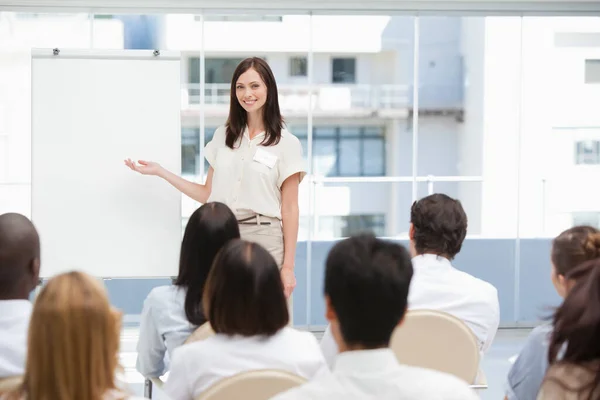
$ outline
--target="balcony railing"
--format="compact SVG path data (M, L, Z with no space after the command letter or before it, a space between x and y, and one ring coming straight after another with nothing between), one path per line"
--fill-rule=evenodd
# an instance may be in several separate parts
M370 85L356 84L350 85L338 84L316 85L312 86L300 84L295 85L279 85L279 98L280 106L283 111L308 111L310 102L314 111L329 112L384 110L389 111L403 111L413 106L411 85ZM419 90L419 106L423 108L457 109L462 107L462 90L460 85L422 85ZM206 84L204 91L205 97L204 102L207 107L227 107L230 99L230 84ZM200 84L186 84L182 90L182 103L185 110L199 107L201 88ZM312 93L312 103L308 99Z

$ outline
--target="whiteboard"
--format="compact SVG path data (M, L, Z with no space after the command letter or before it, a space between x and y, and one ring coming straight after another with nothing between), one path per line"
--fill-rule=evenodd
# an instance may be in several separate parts
M169 52L154 56L152 51L88 51L62 50L55 57L52 50L34 49L32 53L32 220L41 235L41 276L47 277L73 269L85 271L95 276L108 278L173 276L177 274L179 250L181 241L181 194L159 177L141 175L127 168L122 161L126 158L154 160L179 175L181 167L180 99L180 58L178 53Z

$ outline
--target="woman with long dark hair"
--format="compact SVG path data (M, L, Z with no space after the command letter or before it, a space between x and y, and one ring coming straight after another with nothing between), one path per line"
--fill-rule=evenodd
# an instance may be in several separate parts
M269 65L262 58L252 57L242 61L235 70L231 83L230 107L228 120L225 125L217 129L211 142L206 145L205 156L210 165L205 184L190 182L168 171L155 162L139 160L137 164L128 158L124 163L133 170L146 175L155 175L164 179L186 195L199 202L218 201L225 203L234 211L239 223L242 238L262 245L272 254L280 268L285 295L289 298L295 286L294 264L299 220L298 195L299 185L305 174L301 143L295 136L285 129L279 106L277 85Z
M237 220L230 209L222 203L215 202L203 205L191 215L186 227L181 247L179 267L179 273L174 285L155 287L145 300L141 320L138 348L137 370L146 377L158 377L165 373L168 368L165 361L165 353L171 354L174 349L183 344L194 330L208 320L203 311L202 299L206 281L216 254L229 241L240 237Z
M164 389L171 400L194 400L210 386L222 379L246 371L266 369L277 369L293 373L308 380L328 369L315 337L312 333L298 331L288 326L289 314L278 267L271 254L258 244L241 240L232 240L220 251L210 272L203 298L204 312L216 334L206 339L182 346L174 351L172 369Z
M575 226L564 231L553 240L550 256L551 261L550 278L558 295L563 298L568 294L571 288L575 283L575 276L570 273L583 263L600 257L600 230L590 226ZM553 323L549 322L535 328L529 336L517 359L509 371L506 389L506 400L535 400L548 367L548 351L553 327Z
M538 400L600 400L600 258L583 263L568 274L567 278L574 283L563 303L554 314L553 322L554 328L550 342L548 358L550 366L540 389Z

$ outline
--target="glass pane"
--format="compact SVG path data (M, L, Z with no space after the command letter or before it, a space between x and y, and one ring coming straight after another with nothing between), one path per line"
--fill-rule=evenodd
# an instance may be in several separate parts
M356 58L332 58L332 83L356 83Z
M408 16L320 15L312 17L313 59L314 80L316 87L313 122L315 138L326 137L341 141L335 146L329 141L327 149L318 149L322 142L314 141L313 153L317 158L312 160L315 173L324 168L316 168L317 162L322 165L325 151L330 152L327 157L332 166L327 172L329 177L342 176L410 176L412 172L412 145L410 109L408 94L412 81L414 18ZM368 137L381 137L381 147L364 139ZM359 138L357 154L357 141L343 142L346 137ZM356 160L347 159L345 154L355 154ZM333 168L333 162L339 163L339 168ZM375 155L376 159L372 160L370 155Z
M290 73L289 71L291 77L307 77L308 66L307 57L291 57L289 63L290 61Z
M525 17L523 21L523 70L520 176L520 207L519 230L521 237L553 237L574 224L588 220L593 223L593 215L600 212L600 197L594 183L600 180L600 171L597 166L600 162L600 121L597 110L600 99L597 85L585 83L586 60L597 58L598 47L586 39L600 32L600 17ZM552 81L553 95L549 96L541 89Z
M120 14L109 15L105 14L95 14L93 21L94 26L93 33L93 44L94 48L110 49L132 49L147 50L164 48L164 40L166 32L166 15L154 14L150 15Z
M361 131L363 131L367 128L364 127L352 126L341 126L339 129L340 136L343 137L357 137L361 135Z
M217 58L207 57L205 61L205 74L207 84L219 84L229 86L231 82L231 78L237 66L244 58ZM207 90L211 87L210 86L207 86Z
M6 213L19 213L28 217L31 218L31 189L30 185L24 184L0 184L0 215Z
M368 176L379 176L386 175L386 167L385 138L379 139L365 139L362 143L362 153L363 167L361 175Z
M324 139L316 137L318 138L313 139L313 173L318 176L335 176L339 175L337 160L338 154L337 149L336 140L332 139Z
M314 238L318 240L331 240L363 232L373 232L379 236L396 237L405 237L408 233L410 205L412 204L411 183L390 183L370 182L368 183L320 183L315 185L315 193Z
M467 236L499 237L493 229L493 225L489 225L485 228L491 227L492 229L482 229L484 226L482 216L481 201L477 198L480 196L482 184L481 182L419 182L417 185L417 198L420 199L434 193L442 193L452 198L460 201L468 219L468 227ZM498 218L502 218L501 213L497 213Z
M360 146L362 141L360 139L348 138L340 138L339 143L339 158L340 176L357 176L362 175L361 154Z

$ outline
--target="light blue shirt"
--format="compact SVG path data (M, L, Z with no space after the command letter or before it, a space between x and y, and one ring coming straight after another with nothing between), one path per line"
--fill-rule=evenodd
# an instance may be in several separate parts
M145 300L141 317L139 341L137 347L138 356L136 365L136 369L145 377L159 377L169 370L169 363L173 350L182 345L185 341L197 327L191 324L187 319L184 308L186 290L174 285L157 287L152 290Z
M525 344L514 364L508 374L508 381L506 387L506 397L510 400L535 400L537 396L548 367L548 357L549 343L553 328L551 324L545 324L535 328L529 335Z

